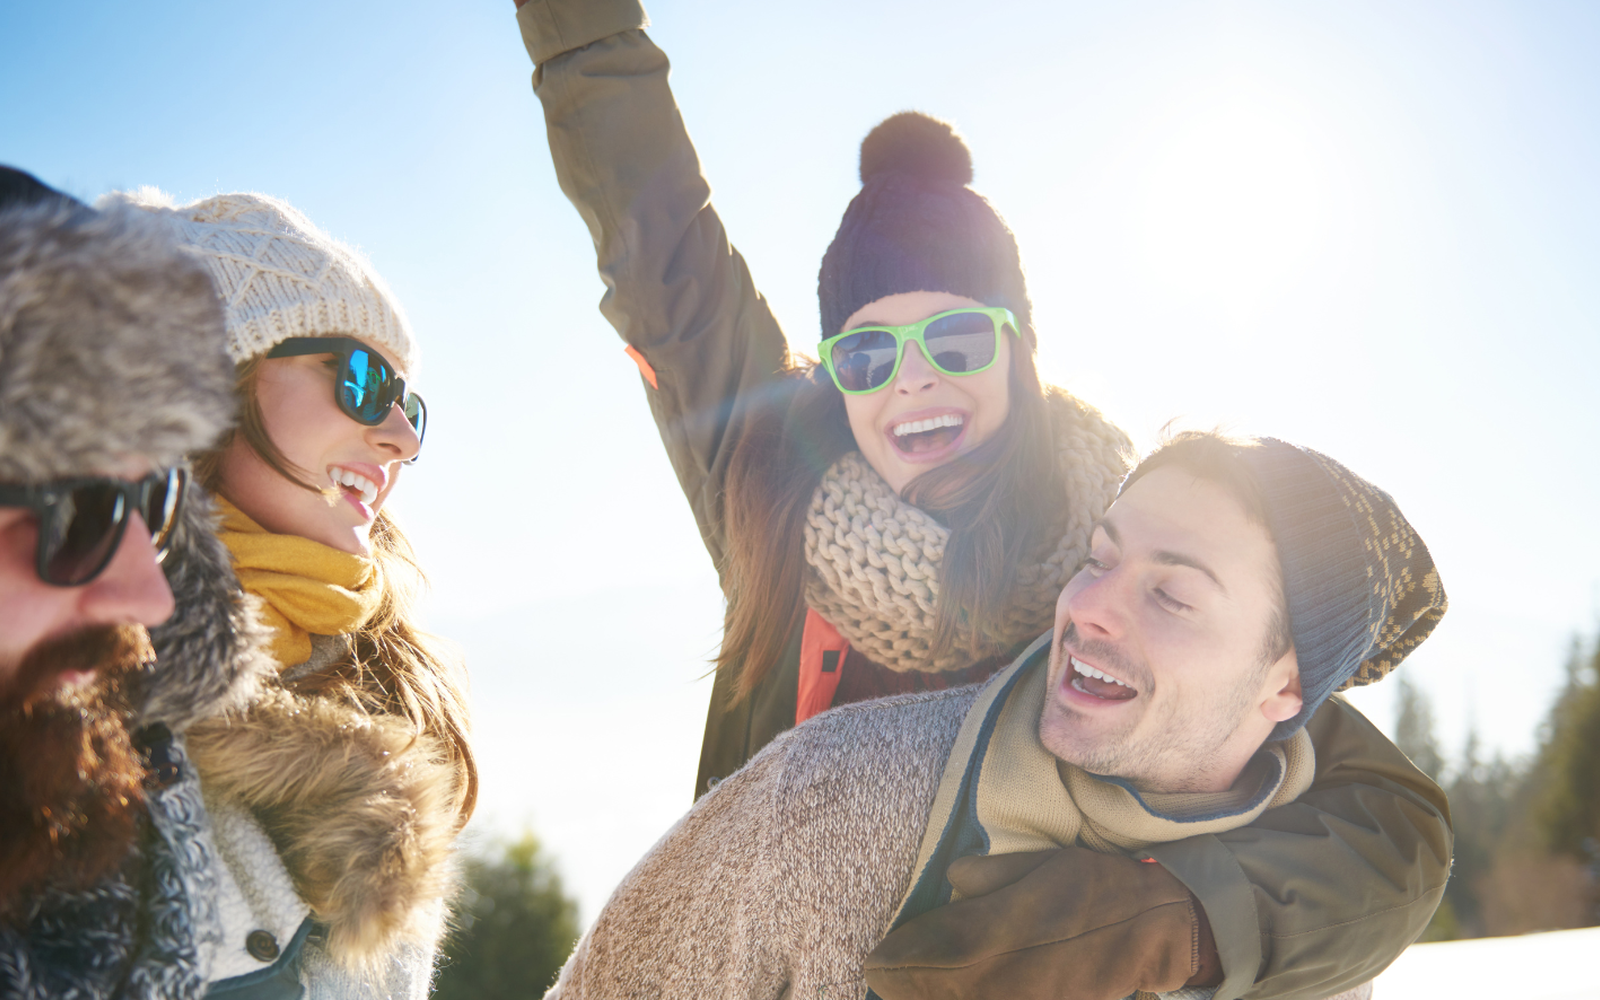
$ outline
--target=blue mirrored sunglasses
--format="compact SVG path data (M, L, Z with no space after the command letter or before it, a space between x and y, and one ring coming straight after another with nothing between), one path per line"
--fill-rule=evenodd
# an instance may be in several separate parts
M335 391L335 399L341 411L363 425L376 427L387 418L390 408L398 404L418 436L419 447L426 433L427 411L422 398L416 392L408 392L404 378L398 376L393 367L379 352L351 337L318 337L314 338L290 338L272 348L265 356L275 358L321 354L331 354L343 360Z

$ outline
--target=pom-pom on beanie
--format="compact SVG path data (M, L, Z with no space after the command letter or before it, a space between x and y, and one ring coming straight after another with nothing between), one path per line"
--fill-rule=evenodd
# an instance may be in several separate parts
M254 193L223 194L178 207L159 190L144 188L134 192L114 194L108 200L126 201L161 216L206 266L221 297L226 313L228 350L235 363L263 355L277 344L294 337L350 336L377 347L412 381L417 377L418 349L409 325L394 296L363 255L319 230L305 215L281 200Z
M837 334L856 309L887 295L918 291L948 292L1012 310L1032 346L1031 308L1014 235L992 205L969 187L973 174L970 150L949 124L917 112L901 112L877 125L861 144L860 161L861 190L850 203L819 270L818 291L823 338Z
M170 231L144 213L120 206L98 213L20 171L0 169L0 482L38 482L65 477L103 475L115 464L137 454L157 467L173 465L189 452L212 446L234 417L233 368L223 348L223 314L205 269L177 244Z

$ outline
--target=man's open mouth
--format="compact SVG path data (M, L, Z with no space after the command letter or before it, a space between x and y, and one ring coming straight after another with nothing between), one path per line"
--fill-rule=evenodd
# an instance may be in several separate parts
M1069 682L1074 689L1080 692L1105 701L1123 701L1130 700L1138 696L1138 692L1126 683L1097 668L1069 655Z
M892 439L897 449L908 454L915 454L935 451L950 445L963 433L966 417L959 413L948 413L937 416L905 422L894 426L891 430Z

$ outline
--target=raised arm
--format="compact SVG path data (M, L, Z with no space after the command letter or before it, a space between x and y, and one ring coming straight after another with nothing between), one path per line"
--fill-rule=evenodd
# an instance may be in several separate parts
M742 429L738 402L772 377L785 363L788 345L710 203L710 190L668 85L669 61L642 31L647 17L637 0L529 0L516 11L523 37L535 65L534 88L544 108L550 147L559 183L591 231L605 288L601 311L647 366L646 392L666 449L714 561L720 565L723 549L720 497L728 463Z

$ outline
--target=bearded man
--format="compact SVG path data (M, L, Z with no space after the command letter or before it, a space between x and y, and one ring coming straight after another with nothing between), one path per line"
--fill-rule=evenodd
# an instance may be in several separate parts
M0 167L0 998L202 997L207 935L215 935L215 887L206 883L210 843L196 780L185 759L181 733L191 723L242 699L268 664L256 651L260 632L240 595L196 585L231 570L211 527L209 503L186 484L182 455L215 442L233 415L232 367L225 353L221 309L206 272L140 211L95 212L19 171Z

